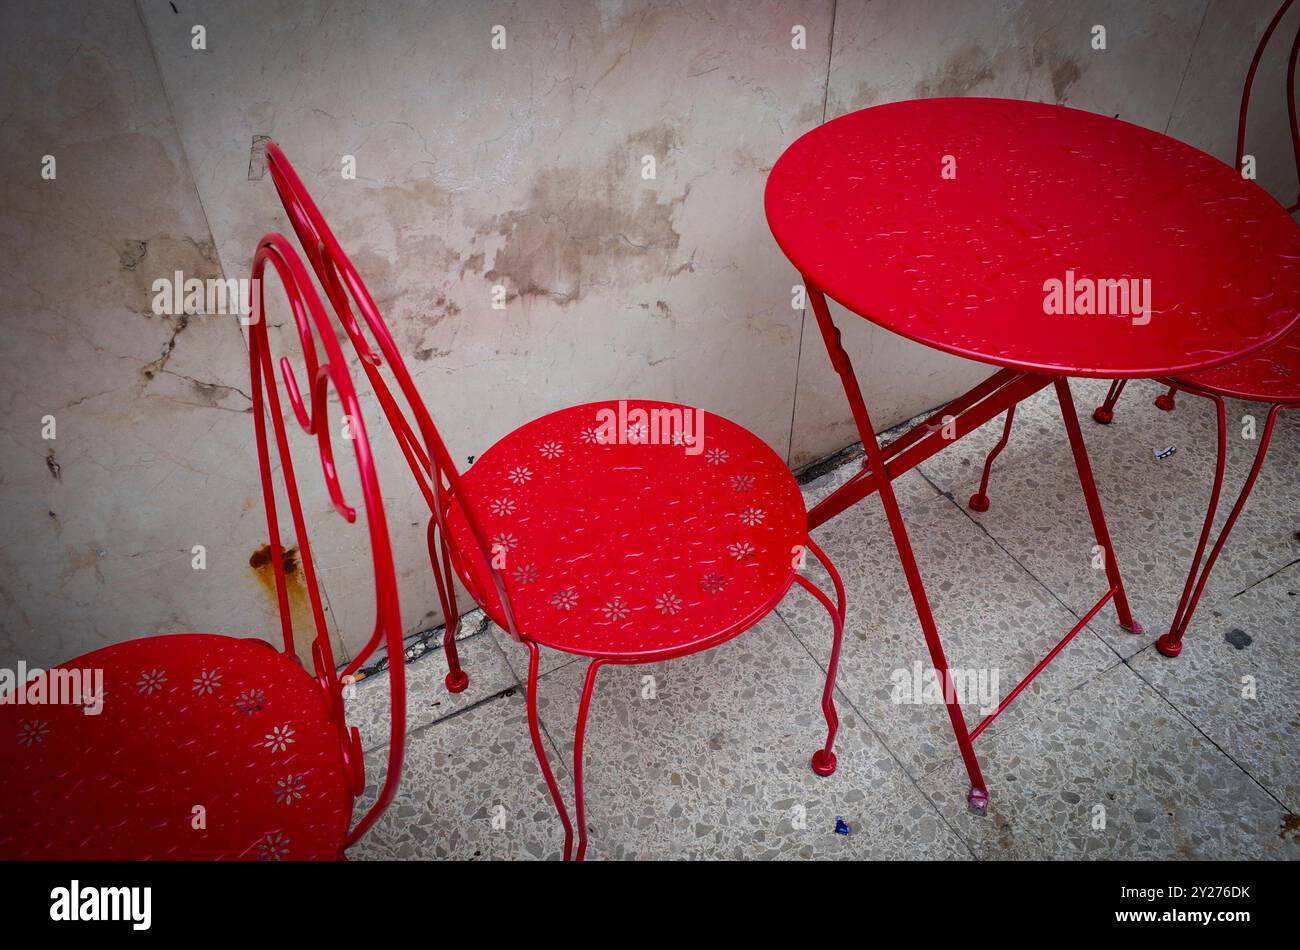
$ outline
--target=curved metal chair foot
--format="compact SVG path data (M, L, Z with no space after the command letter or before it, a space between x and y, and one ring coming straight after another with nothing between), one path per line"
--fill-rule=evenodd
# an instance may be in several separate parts
M827 674L822 699L822 707L828 730L825 746L812 755L811 766L816 775L830 776L838 766L833 750L833 744L838 731L839 719L834 703L835 681L842 644L842 637L846 611L846 596L841 577L832 562L811 538L806 538L807 547L822 564L830 574L836 593L836 603L832 604L826 594L797 572L795 576L796 581L813 595L830 614L833 624L833 643L827 667Z
M1169 392L1157 396L1153 403L1163 411L1173 411L1176 407L1172 387Z
M1102 404L1095 408L1092 415L1094 422L1104 425L1108 425L1112 423L1114 416L1114 408L1128 381L1120 378L1111 382Z
M982 815L986 814L989 801L989 792L984 788L971 787L967 797L968 807L971 812Z
M437 518L431 518L427 527L427 545L444 620L444 630L443 647L448 666L448 672L444 680L447 689L452 693L465 691L469 681L468 675L463 671L460 665L456 635L459 629L459 615L454 593L444 575L450 577L451 568L445 546L440 543Z
M1182 647L1181 639L1174 636L1172 632L1167 632L1156 641L1156 648L1162 655L1172 658L1176 657L1181 653Z
M975 512L986 512L989 507L987 492L993 462L1006 446L1009 440L1015 413L1015 406L1011 406L1006 412L1003 432L999 441L990 451L986 458L978 491L969 500L969 505Z
M551 797L564 828L564 840L563 859L568 862L572 853L573 829L545 750L544 741L541 736L537 709L537 686L539 662L539 651L537 645L529 640L523 640L530 652L527 694L527 707L530 733L538 763L549 790Z
M444 652L447 658L448 666L448 672L444 681L448 690L453 693L458 693L465 690L469 681L468 675L460 666L457 643L455 637L458 625L454 626L448 626L444 635Z
M811 768L818 776L829 776L834 773L837 767L837 759L833 751L829 752L825 749L819 749L811 756Z
M1218 432L1218 453L1216 461L1215 480L1201 535L1178 607L1168 632L1161 637L1156 646L1164 656L1172 657L1181 652L1181 643L1211 573L1252 491L1266 457L1279 413L1288 407L1284 404L1275 404L1271 407L1261 435L1254 460L1234 504L1222 526L1218 537L1202 566L1201 557L1205 550L1217 511L1221 488L1223 484L1227 449L1226 412L1223 398L1211 392L1208 396L1215 403ZM1199 395L1207 395L1184 387L1183 391Z
M1141 623L1135 618L1130 618L1130 623L1126 624L1120 623L1121 628L1131 634L1138 635L1145 633L1145 629Z
M589 665L580 702L574 742L574 776L576 811L579 841L576 856L576 861L584 861L587 847L587 831L585 811L585 800L583 780L583 748L588 714L597 673L605 661L601 659L594 659Z

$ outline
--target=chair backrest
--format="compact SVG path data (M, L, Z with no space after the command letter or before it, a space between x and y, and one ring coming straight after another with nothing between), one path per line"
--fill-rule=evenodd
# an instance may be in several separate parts
M285 236L273 233L260 240L253 259L249 327L251 394L263 495L285 653L296 655L267 421L268 414L297 545L296 561L301 568L313 618L312 661L316 678L326 696L355 797L365 788L362 753L358 731L347 727L342 688L382 642L386 644L389 660L391 723L386 779L378 800L349 833L344 846L350 845L369 828L395 796L402 769L406 710L403 635L393 557L379 485L356 392L333 326L296 251ZM287 435L287 429L271 354L265 307L265 270L270 264L286 293L301 346L306 390L301 389L289 358L281 355L278 364L292 413L304 432L315 436L321 465L332 506L349 524L356 521L357 512L344 498L333 454L327 395L331 384L344 410L339 432L353 445L373 565L376 611L370 640L342 672L336 669ZM317 357L317 340L326 351L323 364Z
M277 144L266 143L267 164L278 193L311 266L344 327L431 512L429 527L429 549L445 622L451 630L458 617L454 593L454 564L479 587L473 593L481 600L487 593L483 585L490 584L496 589L508 633L520 638L503 573L497 566L475 500L463 489L460 475L386 325L369 292L294 169ZM463 544L448 528L449 507L454 500L463 515L471 537ZM409 419L378 369L386 362L409 413ZM354 316L353 305L359 312L379 351L371 346Z
M1240 105L1235 157L1235 167L1240 171L1244 162L1247 120L1250 97L1255 76L1269 41L1295 0L1284 0L1265 30L1257 46L1246 76ZM1288 117L1297 175L1298 191L1297 202L1286 210L1293 212L1300 209L1300 121L1297 117L1296 94L1297 59L1300 54L1300 26L1297 27L1288 58L1286 86Z

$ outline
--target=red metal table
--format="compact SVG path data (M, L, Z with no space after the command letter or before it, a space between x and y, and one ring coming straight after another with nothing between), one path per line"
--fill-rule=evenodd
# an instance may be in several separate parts
M1181 376L1238 359L1282 337L1300 318L1300 234L1281 206L1222 163L1182 142L1123 121L1063 107L1002 99L942 98L894 103L844 115L805 134L785 151L769 175L765 200L768 223L781 249L800 271L831 360L843 384L866 453L863 469L809 513L812 529L878 490L971 781L970 804L983 810L989 797L973 747L974 740L1111 599L1123 627L1136 633L1068 385L1069 376L1117 378ZM1103 553L1109 589L1047 656L975 728L968 728L959 706L924 585L890 482L1004 411L1049 385L1055 389L1098 545ZM827 297L874 323L929 347L1002 368L888 445L879 444L853 369L827 306Z

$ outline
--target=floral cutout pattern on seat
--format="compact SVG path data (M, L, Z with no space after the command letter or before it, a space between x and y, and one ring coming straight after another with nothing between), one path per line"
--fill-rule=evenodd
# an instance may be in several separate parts
M520 630L539 643L578 654L653 658L697 650L740 633L779 602L793 582L800 544L806 536L806 514L796 482L782 460L755 435L719 416L703 412L703 445L693 444L693 437L660 439L662 426L630 425L613 437L600 419L632 417L637 411L697 413L689 407L650 401L626 401L587 404L558 411L528 423L488 449L462 477L462 488L473 500L505 580ZM486 606L498 624L505 624L493 584L484 578L473 579L461 576L474 591L488 591ZM467 547L472 545L462 511L454 502L449 517L450 530Z
M338 859L352 811L337 726L330 720L324 694L307 672L263 641L206 634L179 634L134 640L104 648L55 669L62 671L102 670L103 694L82 696L82 705L0 705L0 859L77 859L89 855L119 859ZM37 677L48 692L53 686L48 671Z

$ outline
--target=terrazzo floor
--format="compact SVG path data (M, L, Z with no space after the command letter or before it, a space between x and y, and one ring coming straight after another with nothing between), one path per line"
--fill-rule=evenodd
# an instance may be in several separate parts
M1210 404L1185 396L1172 414L1154 408L1155 384L1131 384L1108 428L1089 419L1106 383L1076 380L1072 387L1118 557L1143 634L1128 634L1105 607L976 743L992 799L983 816L966 809L967 779L943 705L894 701L927 652L878 499L869 499L813 533L843 574L850 599L836 698L841 718L837 773L821 779L807 765L825 730L819 703L832 632L824 611L797 587L764 622L720 648L670 663L601 670L586 738L588 859L1164 859L1297 859L1300 851L1300 412L1282 415L1268 463L1209 585L1180 658L1166 659L1152 645L1173 613L1208 500L1215 448ZM1092 567L1094 543L1054 394L1047 388L1020 406L1011 442L996 464L987 513L968 509L985 452L1002 432L998 419L894 483L952 667L999 676L993 695L1005 695L1105 591L1104 575ZM349 854L354 859L559 859L563 836L530 744L524 698L527 652L475 612L462 623L461 653L472 684L462 695L447 693L440 649L408 664L409 729L404 782L392 807ZM538 706L554 769L567 799L572 802L571 746L586 662L543 650ZM349 712L369 750L366 808L382 776L388 697L386 675L359 684ZM1259 406L1229 404L1231 447L1225 511L1250 464L1256 443L1242 436L1245 414L1264 422ZM809 506L857 470L852 460L803 486ZM989 696L972 695L965 714L973 726Z

